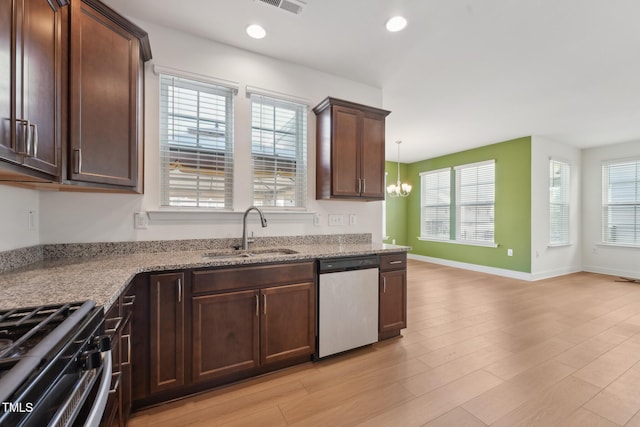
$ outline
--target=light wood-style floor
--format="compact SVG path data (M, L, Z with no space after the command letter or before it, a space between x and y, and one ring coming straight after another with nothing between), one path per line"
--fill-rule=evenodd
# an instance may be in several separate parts
M381 343L318 363L310 363L136 414L128 426L357 426L519 426L640 426L640 285L615 282L615 277L586 273L581 273L535 282L526 282L410 260L408 274L408 327L401 338Z

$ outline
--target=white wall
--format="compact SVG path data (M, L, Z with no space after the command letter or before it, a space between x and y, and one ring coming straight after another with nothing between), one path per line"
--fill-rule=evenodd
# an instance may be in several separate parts
M640 278L640 248L630 248L602 245L602 161L631 158L640 158L640 141L631 142L584 150L582 162L583 172L583 183L582 187L583 199L583 225L582 230L583 238L582 253L583 267L585 271L596 272L620 276Z
M238 82L241 89L235 99L235 127L234 131L236 167L234 173L234 211L243 212L250 204L250 103L245 94L246 84L306 99L314 106L328 95L374 106L382 106L382 90L317 71L188 35L146 22L138 22L149 34L154 59L146 67L145 128L145 192L144 196L115 194L57 193L42 192L40 196L41 222L40 243L113 241L224 237L239 237L241 233L241 218L240 214L199 216L163 221L152 221L147 230L133 230L133 214L137 211L157 211L159 207L158 93L159 89L158 77L152 71L153 64ZM314 226L312 215L267 215L269 226L265 230L253 225L251 229L258 236L372 232L374 241L381 241L381 202L340 202L315 200L315 116L310 109L308 119L308 210L321 214L321 226ZM328 226L327 217L329 213L345 214L345 225L351 212L357 215L357 225Z
M39 200L39 192L32 190L28 190L2 185L0 185L0 251L4 251L23 247L27 247L39 244L39 226L38 222ZM32 227L30 227L29 214L30 210L33 214Z
M582 241L580 233L581 229L581 193L580 189L581 173L581 150L563 143L539 136L532 136L532 214L531 234L532 238L532 275L534 279L538 279L581 271L581 259ZM549 247L549 158L566 161L570 164L570 180L571 184L570 197L570 246Z

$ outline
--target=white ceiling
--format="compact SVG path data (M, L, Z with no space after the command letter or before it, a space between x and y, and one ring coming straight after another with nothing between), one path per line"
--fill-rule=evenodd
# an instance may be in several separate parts
M583 148L640 139L640 0L310 0L301 15L295 15L254 0L183 0L179 1L137 0L104 0L107 4L127 16L153 22L241 48L313 68L382 88L385 108L392 111L387 123L387 159L396 160L396 140L402 140L401 161L410 162L523 136L540 135ZM383 29L386 18L400 13L410 21L404 32L392 34ZM244 32L249 23L261 23L269 34L262 40L249 39Z

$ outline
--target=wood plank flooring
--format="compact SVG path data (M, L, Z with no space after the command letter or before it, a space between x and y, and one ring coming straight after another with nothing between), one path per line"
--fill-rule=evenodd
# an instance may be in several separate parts
M134 414L128 426L358 426L519 426L640 426L640 288L638 284L616 282L614 277L588 273L581 273L535 282L527 282L415 261L408 261L408 327L401 338L380 343L333 358L292 368Z

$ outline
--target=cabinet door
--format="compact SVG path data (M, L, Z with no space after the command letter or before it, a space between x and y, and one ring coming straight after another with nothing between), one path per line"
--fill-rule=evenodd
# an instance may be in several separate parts
M315 288L313 283L304 283L291 285L268 288L261 290L262 307L261 330L261 363L265 365L300 356L311 355L315 350Z
M12 125L14 117L13 113L13 105L15 82L15 70L12 59L15 52L12 34L16 31L15 26L14 11L16 7L17 0L0 0L0 158L11 161L15 163L19 162L19 158L14 149L14 145L15 131Z
M397 270L381 273L380 277L379 323L379 333L384 334L385 332L396 331L406 327L406 270Z
M60 173L61 112L62 68L61 62L62 48L62 34L66 29L65 21L66 9L61 8L55 1L39 0L24 0L22 27L22 66L22 78L18 88L16 104L18 118L28 120L28 127L22 126L23 133L28 128L26 154L22 163L26 166L57 177Z
M70 85L70 144L69 175L72 180L132 187L137 186L138 168L138 127L139 108L138 91L142 84L140 50L139 39L102 15L83 1L72 2L71 18Z
M150 276L150 377L150 389L152 393L184 385L185 381L184 366L184 349L185 345L184 322L184 273L171 273Z
M252 369L259 365L259 291L242 291L236 292L192 297L193 371L193 381L199 381L208 380Z
M363 118L361 154L361 177L362 181L361 196L371 199L384 199L385 193L384 183L385 163L385 118L365 112Z
M361 113L357 110L340 106L334 106L332 116L333 124L332 135L333 139L332 143L331 162L332 196L342 196L355 197L359 196L360 163L358 157L360 132L359 128L360 124L360 117Z

